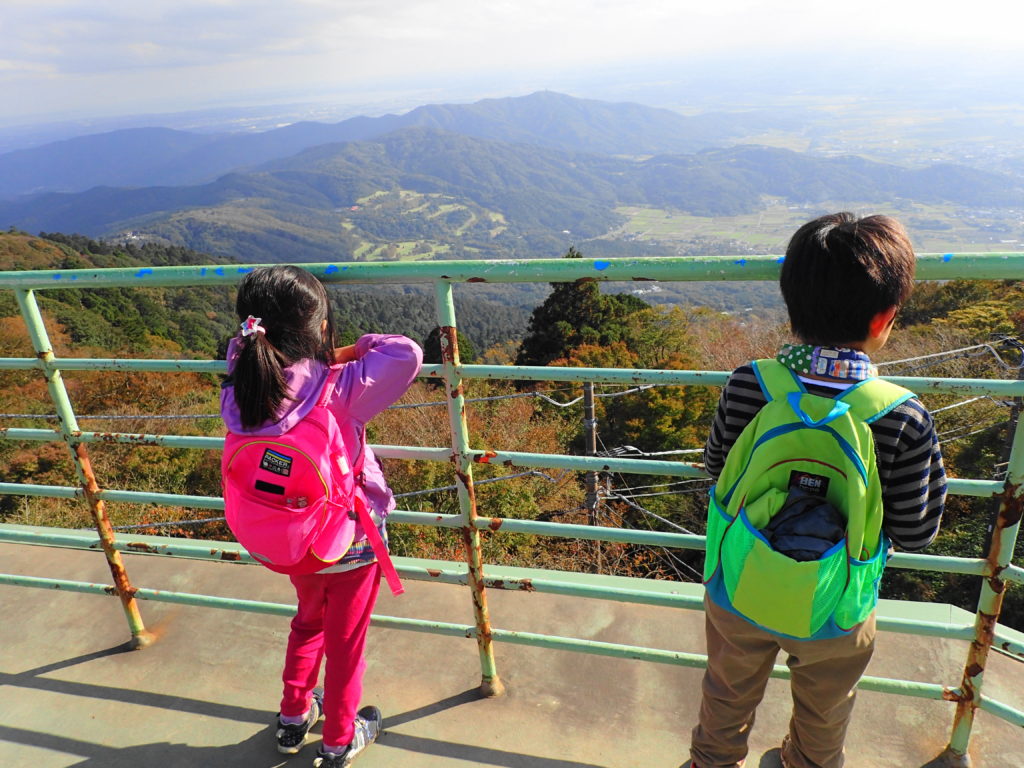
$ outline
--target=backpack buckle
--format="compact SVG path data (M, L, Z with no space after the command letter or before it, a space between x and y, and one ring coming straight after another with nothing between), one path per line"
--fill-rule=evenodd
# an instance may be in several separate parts
M355 510L356 509L352 509L347 512L347 515L350 520L356 521L358 520L358 516Z

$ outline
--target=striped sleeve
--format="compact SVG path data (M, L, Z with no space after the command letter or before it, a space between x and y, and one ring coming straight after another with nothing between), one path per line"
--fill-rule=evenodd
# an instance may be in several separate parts
M933 541L939 530L946 494L946 476L938 440L931 415L917 399L912 398L873 424L878 469L883 490L884 524L886 532L895 544L909 551L922 549Z
M883 527L894 544L911 551L928 546L938 533L946 495L946 477L939 445L931 415L916 398L912 398L872 424L878 470L883 492ZM727 455L742 431L767 402L750 364L735 369L724 386L704 454L706 470L716 479L722 473ZM835 389L807 384L808 391L828 397L835 395Z
M745 427L767 402L758 382L752 366L748 364L736 369L730 376L722 390L719 403L704 453L705 467L712 476L717 479L724 467L727 454Z

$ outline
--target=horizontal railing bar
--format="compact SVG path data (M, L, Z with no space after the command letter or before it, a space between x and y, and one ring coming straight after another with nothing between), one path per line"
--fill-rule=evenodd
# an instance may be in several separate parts
M34 496L69 499L84 498L84 490L79 487L71 487L47 485L41 485L22 483L12 483L0 482L0 495Z
M504 283L589 281L616 282L669 280L676 281L777 281L782 259L779 255L724 255L695 257L651 257L596 259L573 259L473 260L398 262L394 263L332 262L303 263L303 267L327 283L366 282L401 284L442 281ZM34 290L75 287L156 286L210 286L235 284L247 273L262 264L242 265L199 265L163 267L21 271L0 272L0 288ZM1024 254L1009 252L989 253L925 254L918 255L916 274L918 280L979 279L1017 279L1024 268Z
M547 366L464 365L457 368L457 373L467 379L516 380L579 382L586 381L604 384L682 386L686 385L723 386L730 372L721 371L587 368ZM50 368L61 370L116 370L125 371L226 373L226 361L190 360L57 358L46 365ZM1000 397L1024 397L1024 381L1011 379L970 379L893 376L881 377L920 394L990 395ZM0 358L0 370L35 369L43 367L43 362L35 358ZM441 365L424 365L419 376L439 376Z
M493 639L514 644L558 650L566 650L610 657L650 661L697 668L706 667L707 657L700 654L649 648L612 643L492 628ZM200 607L209 607L282 616L294 616L295 606L268 602L140 588L133 593L137 599ZM104 595L117 595L112 585L6 574L0 574L0 584ZM475 638L477 631L475 626L374 615L371 619L372 626ZM865 676L858 685L861 689L925 698L944 699L945 689L939 685ZM789 669L777 664L770 675L775 678L789 679ZM1010 709L1004 706L993 711L997 716Z
M465 379L524 380L575 382L586 381L603 384L638 385L646 384L680 386L688 385L723 386L730 373L725 371L584 368L557 366L508 366L462 365L457 370ZM898 384L920 395L941 393L954 394L986 394L1002 397L1024 396L1024 381L1013 379L967 379L897 376L882 376L886 380Z
M1013 725L1024 727L1024 711L1016 709L1006 704L990 698L986 696L982 696L979 704L979 708Z
M541 648L578 652L608 657L648 661L697 668L706 667L708 657L698 654L674 651L492 628L492 637L499 642ZM200 607L209 607L288 617L294 615L295 606L267 602L139 588L134 592L137 599ZM455 637L476 638L477 627L436 621L373 615L370 620L373 627L414 631ZM858 689L927 699L942 700L948 697L948 689L936 684L866 676L858 682ZM5 574L0 574L0 585L20 586L104 595L116 595L116 590L110 585ZM1014 724L1024 724L1024 714L1003 703L983 696L980 707L993 715ZM772 678L789 679L790 673L785 666L775 665L771 673Z
M1008 565L1002 572L1001 576L1004 580L1008 580L1017 584L1024 584L1024 568L1013 565Z
M194 372L216 374L226 374L226 360L185 359L114 359L92 358L56 358L47 363L37 358L0 358L0 370L57 369L67 371L115 371L138 372Z
M705 550L706 540L703 535L620 529L607 527L495 518L476 520L477 527L494 531L499 529L536 535L671 547L701 551ZM121 533L115 540L115 547L121 551L202 559L255 562L237 542L190 539L175 537ZM0 541L83 549L96 549L98 539L94 531L5 524L0 524ZM900 568L981 576L985 571L985 560L911 553L896 553L889 564ZM396 510L388 518L395 523L457 528L462 526L461 516Z
M707 473L698 465L672 461L527 453L523 452L470 450L470 456L475 463L502 465L512 468L541 468L656 475L695 478L708 478ZM146 446L180 447L219 450L223 448L223 438L216 437L120 433L74 432L75 439L85 443L113 443ZM451 460L451 449L437 447L370 445L378 457L446 462ZM948 493L989 498L1003 492L1004 484L1000 481L948 478L947 483ZM58 430L20 428L0 428L0 439L59 442L64 439ZM178 506L194 506L215 509L209 497L162 495L155 502ZM134 497L130 491L102 491L119 494L119 498L105 497L110 500L146 503L154 500L146 496ZM16 484L0 484L0 494L19 495L47 495L2 489Z
M484 517L474 521L475 526L481 530L500 531L555 537L581 539L619 543L632 543L653 546L671 547L703 551L706 547L706 537L695 534L612 528L608 527L503 518L488 518Z
M1018 657L1017 660L1024 661L1024 642L1008 637L998 626L993 634L993 639L992 644L994 648Z

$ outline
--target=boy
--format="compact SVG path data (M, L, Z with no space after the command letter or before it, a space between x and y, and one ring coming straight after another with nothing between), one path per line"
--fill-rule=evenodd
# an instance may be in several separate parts
M691 768L739 768L746 757L748 736L778 650L787 651L794 705L789 731L782 744L781 759L785 768L838 768L844 764L843 745L858 682L872 655L875 635L874 601L869 597L867 619L834 637L801 639L771 631L748 620L711 588L705 598L708 665L703 681L699 721L691 737ZM912 291L916 256L901 224L885 215L859 219L848 212L819 217L801 227L790 240L779 282L793 331L803 344L784 346L776 359L797 376L809 394L833 398L875 373L869 357L885 345L898 309ZM880 527L892 542L907 550L918 550L930 543L938 532L946 491L942 458L930 414L918 400L907 393L899 404L870 423L881 490ZM768 402L753 363L736 369L725 384L705 452L706 469L718 480L742 431Z

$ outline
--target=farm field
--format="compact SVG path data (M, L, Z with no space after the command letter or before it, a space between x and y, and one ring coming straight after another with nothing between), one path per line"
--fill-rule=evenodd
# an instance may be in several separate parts
M896 205L882 206L860 203L841 202L793 206L778 200L766 200L763 208L755 213L725 217L700 217L677 211L640 206L620 206L615 211L628 220L607 237L661 243L691 243L696 240L738 241L760 251L775 253L783 251L790 236L802 223L829 211L850 210L860 215L879 213L894 216L903 222L919 252L1018 252L1024 250L1024 211L1006 210L970 210L951 205L928 205L901 201Z

